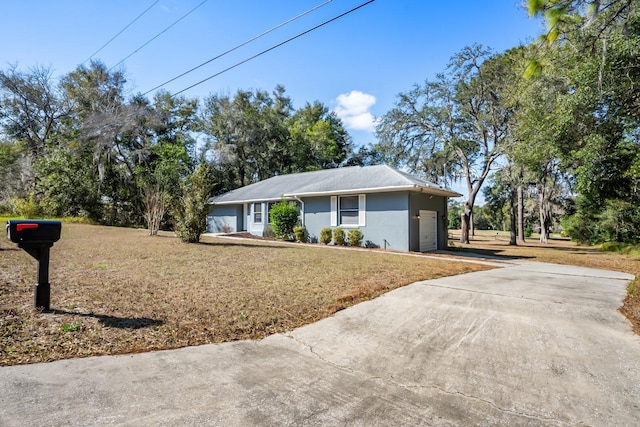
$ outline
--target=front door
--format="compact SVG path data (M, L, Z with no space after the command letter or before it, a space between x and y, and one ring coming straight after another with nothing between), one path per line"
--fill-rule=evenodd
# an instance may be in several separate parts
M432 251L437 249L437 212L434 211L420 210L419 231L420 236L419 241L420 252Z

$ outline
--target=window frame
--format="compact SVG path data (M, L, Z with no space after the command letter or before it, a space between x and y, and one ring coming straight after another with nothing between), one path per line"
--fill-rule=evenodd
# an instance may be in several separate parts
M252 205L252 219L254 224L262 224L264 219L263 214L263 206L261 202L254 202ZM259 216L259 220L256 219L258 214ZM259 207L259 210L256 210L256 207Z
M366 194L344 194L346 195L331 196L330 200L331 204L331 226L335 227L350 228L366 227ZM343 223L341 212L346 211L354 212L356 210L352 208L350 209L341 209L341 198L351 198L356 196L358 201L357 214L357 222L353 223Z

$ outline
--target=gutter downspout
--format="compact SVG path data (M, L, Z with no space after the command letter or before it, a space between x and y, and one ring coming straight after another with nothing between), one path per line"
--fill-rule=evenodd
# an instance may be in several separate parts
M301 224L304 228L305 224L304 218L305 210L305 206L303 201L297 196L293 196L295 200L299 202L301 205Z

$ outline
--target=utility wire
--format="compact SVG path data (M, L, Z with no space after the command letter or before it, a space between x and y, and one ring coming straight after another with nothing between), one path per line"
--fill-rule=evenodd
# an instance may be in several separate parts
M108 45L116 38L127 29L148 11L160 1L161 0L157 0L153 3L145 10L126 26L91 55L81 64L85 64L88 61L105 47Z
M144 96L196 70L240 48L294 21L324 6L333 1L334 0L329 0L316 6L271 28L252 38L198 65L169 80L162 83L142 94Z
M370 0L362 4L322 23L313 27L290 38L256 54L231 66L200 81L171 95L172 98L213 78L218 76L271 51L298 38L347 15L371 3L376 0Z
M211 76L173 94L169 95L170 98L174 98L178 95L209 80L256 58L279 47L315 30L347 15L357 10L374 2L376 0L370 0L337 16L326 21L292 37L259 53ZM132 113L127 113L120 119L125 119L137 115L137 110ZM110 124L106 124L98 127L95 131L98 132ZM151 105L156 105L159 103L157 102Z
M197 9L203 5L209 0L204 0L199 4L192 9L177 20L171 24L135 50L117 63L108 70L109 71L113 70L116 67L145 47L154 40L185 18Z

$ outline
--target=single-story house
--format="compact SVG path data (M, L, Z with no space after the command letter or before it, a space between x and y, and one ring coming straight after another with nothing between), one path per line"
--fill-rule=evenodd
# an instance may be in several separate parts
M446 248L448 244L447 219L447 198L462 195L385 165L348 167L276 176L209 199L210 208L207 220L207 232L214 233L248 232L262 237L269 222L269 208L284 199L298 203L301 223L305 227L312 241L317 241L320 231L325 227L349 229L359 228L368 247L381 247L402 251L427 251Z

